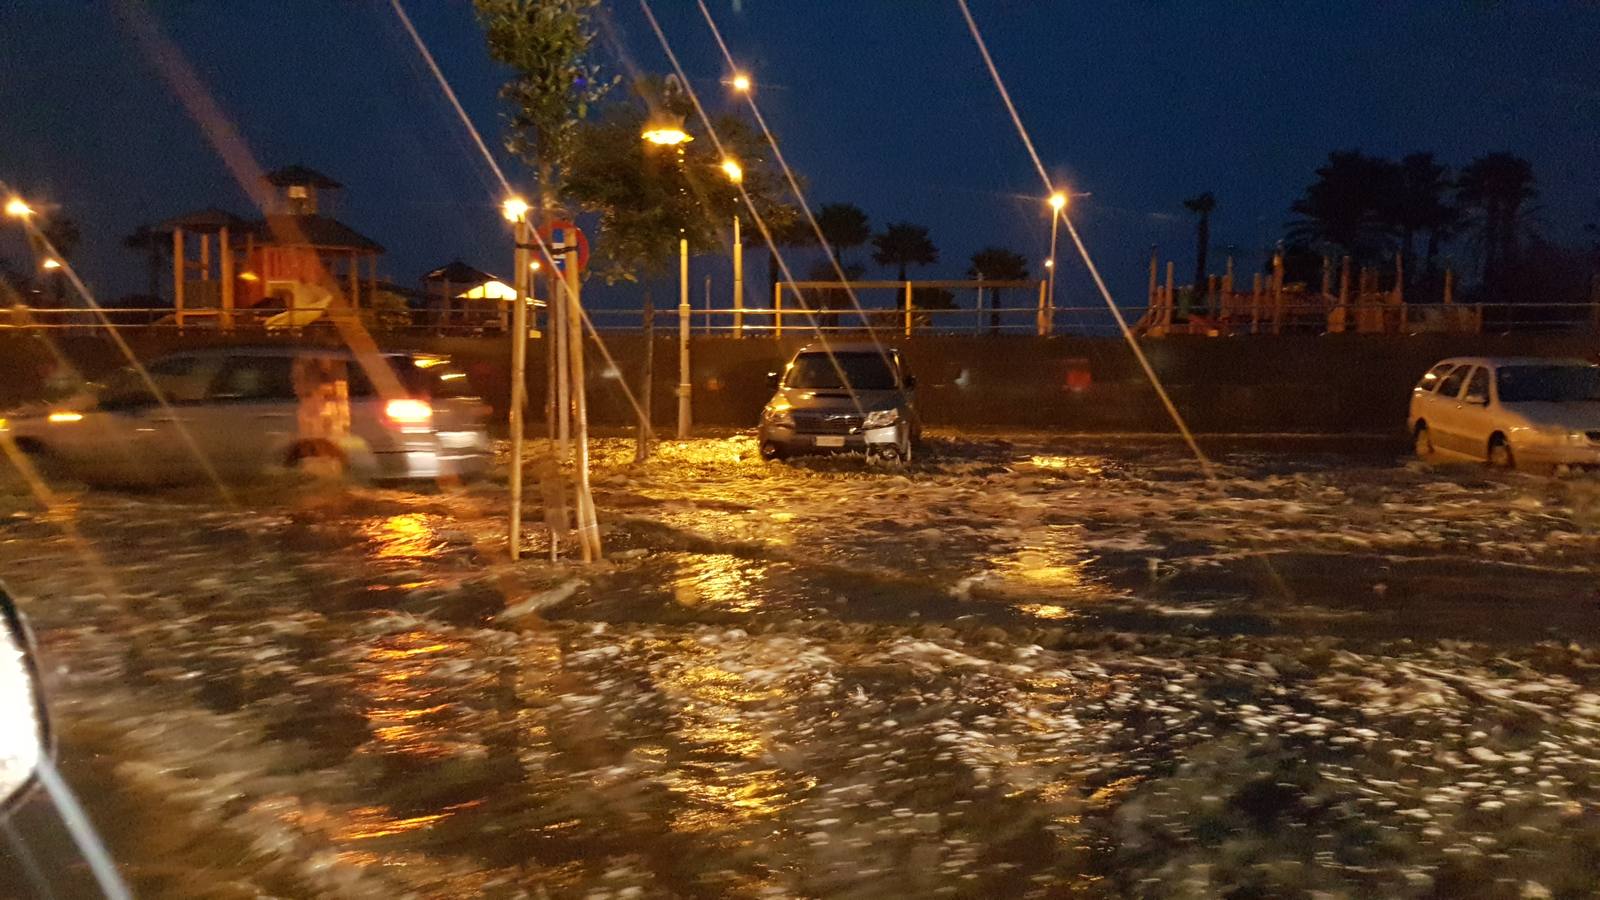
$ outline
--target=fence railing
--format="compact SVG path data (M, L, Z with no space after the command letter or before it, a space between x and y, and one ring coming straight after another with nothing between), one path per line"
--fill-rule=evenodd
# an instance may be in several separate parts
M685 323L692 334L766 339L811 333L877 333L881 335L971 334L1115 336L1119 329L1104 305L1042 305L955 308L855 307L667 307L654 309L650 322L657 334L677 333ZM1296 302L1254 312L1211 314L1202 309L1166 312L1159 307L1124 315L1142 336L1188 335L1219 336L1349 333L1472 333L1539 330L1600 331L1600 304L1564 302L1370 305L1331 309L1319 302ZM0 330L66 334L141 332L225 333L274 337L337 329L341 321L356 322L373 333L454 336L492 335L508 332L507 321L496 311L421 309L402 310L282 308L268 310L186 311L181 322L170 307L90 309L15 307L0 310ZM646 311L638 308L586 308L595 329L607 333L640 332L646 327ZM529 317L535 328L542 326L543 314Z

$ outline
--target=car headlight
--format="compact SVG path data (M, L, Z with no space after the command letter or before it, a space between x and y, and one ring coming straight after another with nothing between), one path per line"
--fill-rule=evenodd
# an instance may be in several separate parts
M895 424L899 421L899 411L896 407L891 409L871 411L865 417L863 423L864 429L873 429L885 427Z
M781 426L790 426L794 424L792 408L787 406L769 406L763 409L763 422L768 425Z

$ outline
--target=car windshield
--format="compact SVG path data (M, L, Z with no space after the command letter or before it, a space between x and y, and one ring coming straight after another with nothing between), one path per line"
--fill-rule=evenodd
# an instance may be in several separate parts
M1576 365L1521 365L1500 367L1497 372L1497 384L1500 403L1531 402L1569 402L1600 401L1600 366Z
M881 354L874 352L850 352L832 353L815 352L799 354L789 368L785 381L785 387L805 389L832 390L850 389L859 390L893 390L896 386L895 374Z

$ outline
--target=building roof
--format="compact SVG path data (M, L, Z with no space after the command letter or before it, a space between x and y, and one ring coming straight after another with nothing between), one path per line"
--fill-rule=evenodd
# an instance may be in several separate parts
M339 221L322 215L296 215L280 214L267 216L265 220L256 224L255 228L260 239L279 246L310 246L320 248L347 249L379 254L386 252L382 246Z
M496 279L491 275L466 264L457 259L445 265L430 271L423 276L423 282L447 282L453 284L480 284Z
M167 220L156 226L156 230L162 232L170 232L178 228L201 232L215 231L225 227L234 230L242 232L253 227L252 223L215 206L189 212Z
M272 171L266 175L266 180L275 186L307 185L321 189L336 189L344 187L340 183L321 173L300 164L295 164Z

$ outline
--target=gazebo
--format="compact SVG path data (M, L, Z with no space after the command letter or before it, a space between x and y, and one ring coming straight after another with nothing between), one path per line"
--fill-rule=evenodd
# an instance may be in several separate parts
M429 314L436 328L457 325L483 327L492 322L502 330L507 327L509 304L516 299L515 288L495 276L473 267L458 259L425 274L423 278Z

